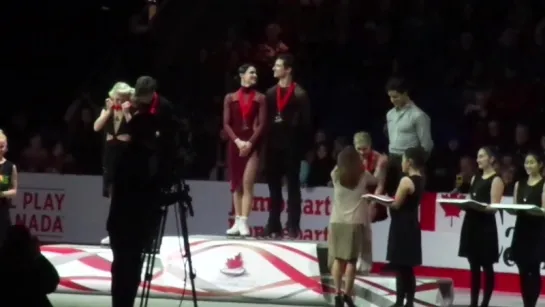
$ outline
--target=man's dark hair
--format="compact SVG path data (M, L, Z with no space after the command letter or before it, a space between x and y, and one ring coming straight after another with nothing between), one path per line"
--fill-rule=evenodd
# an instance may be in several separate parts
M285 53L278 55L277 60L282 60L285 68L292 68L292 70L293 70L295 62L294 56L292 54L288 53Z
M409 90L407 83L405 79L401 77L393 76L394 77L390 77L385 86L386 91L395 91L402 94L406 94L410 91Z
M137 79L135 86L135 96L138 97L146 96L154 93L157 89L157 81L153 78L149 76L142 76Z

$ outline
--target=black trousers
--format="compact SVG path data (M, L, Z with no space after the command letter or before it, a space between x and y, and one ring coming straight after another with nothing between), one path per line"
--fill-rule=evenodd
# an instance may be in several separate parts
M109 231L110 245L113 255L113 260L111 268L111 285L112 307L133 307L140 283L143 264L143 258L142 254L145 247L143 241L139 242L135 242L136 240L127 241L127 236L119 232L115 232Z
M265 172L270 194L270 199L268 225L272 231L282 231L282 226L280 217L283 207L283 202L282 189L284 176L287 181L287 190L288 194L287 207L288 218L287 223L287 228L295 228L299 229L301 216L301 191L299 175L300 171L301 156L292 148L266 148L265 157Z
M144 252L149 251L151 243L156 234L157 229L160 222L161 212L154 204L156 194L142 186L134 185L127 189L123 186L114 184L110 209L107 226L113 257L111 269L111 285L112 307L133 307L141 280L143 265Z

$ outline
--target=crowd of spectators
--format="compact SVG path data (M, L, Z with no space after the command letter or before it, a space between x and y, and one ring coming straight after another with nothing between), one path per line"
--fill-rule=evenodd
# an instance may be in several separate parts
M302 162L301 181L307 187L326 186L338 152L352 142L352 135L359 130L372 134L374 149L386 152L385 115L391 105L383 87L390 75L402 75L412 82L411 98L431 117L435 148L428 164L429 190L450 191L465 184L476 171L475 158L477 149L484 145L493 146L500 154L499 171L509 187L523 173L522 156L530 150L545 153L545 44L545 2L517 0L440 2L423 0L397 1L270 0L266 1L242 1L225 6L192 25L205 33L188 47L196 49L183 72L169 73L169 84L178 79L183 85L160 89L176 103L184 104L185 124L193 148L185 152L188 178L226 180L225 147L227 139L221 128L221 111L224 94L238 88L234 78L239 65L250 62L259 68L259 88L263 90L273 85L271 66L276 55L283 52L293 53L297 58L296 79L309 93L316 131L314 149L309 151ZM70 104L55 128L43 123L37 127L24 112L18 112L4 128L9 138L10 156L23 171L89 174L99 174L101 170L101 148L103 136L92 131L92 123L104 100L106 91L91 96L83 94ZM119 80L112 77L110 85Z

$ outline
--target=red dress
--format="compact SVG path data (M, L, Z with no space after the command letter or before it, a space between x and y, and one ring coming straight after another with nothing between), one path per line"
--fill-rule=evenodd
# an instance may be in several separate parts
M372 151L368 156L364 158L362 165L363 169L370 172L372 174L375 172L380 155L377 151ZM386 208L380 205L379 206L375 206L376 212L372 222L379 222L387 219L388 215ZM371 190L375 190L376 186L368 188Z
M252 89L242 88L236 92L227 94L224 99L223 118L223 127L229 138L227 153L228 159L228 165L232 192L240 187L247 162L254 152L259 150L260 142L266 119L266 104L264 95ZM238 148L234 142L237 138L243 141L248 141L252 144L251 151L248 155L241 157Z

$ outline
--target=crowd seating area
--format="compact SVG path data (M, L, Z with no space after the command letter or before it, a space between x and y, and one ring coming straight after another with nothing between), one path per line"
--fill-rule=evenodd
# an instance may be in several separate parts
M428 166L429 190L449 191L475 173L476 148L485 145L495 146L501 154L500 170L506 183L510 184L524 173L521 167L522 156L530 150L545 153L545 30L545 4L541 1L521 1L517 0L441 2L424 0L404 1L303 0L231 1L203 1L193 7L193 13L169 22L160 20L173 5L166 0L159 4L157 20L148 25L145 17L146 9L132 4L93 7L85 2L74 6L71 17L60 22L61 11L48 7L49 19L36 13L43 26L23 30L40 40L25 40L28 63L35 63L32 74L15 74L29 78L30 90L21 94L2 113L2 128L9 137L9 158L16 161L22 171L88 174L100 174L102 135L92 131L92 123L103 103L108 89L114 82L122 80L133 83L138 75L151 74L159 79L161 92L175 102L183 114L192 148L185 151L188 177L198 179L227 180L225 169L225 136L221 130L222 95L237 88L234 78L239 65L250 61L259 67L260 88L265 89L274 84L271 71L272 59L280 52L292 52L297 60L296 80L309 92L316 131L316 145L305 158L311 169L303 182L306 186L321 186L329 184L322 174L330 170L340 149L349 144L354 133L362 130L371 133L376 150L386 151L385 115L391 105L384 90L385 80L392 75L404 75L412 85L411 98L431 116L435 148ZM169 29L180 28L174 39L166 39Z

